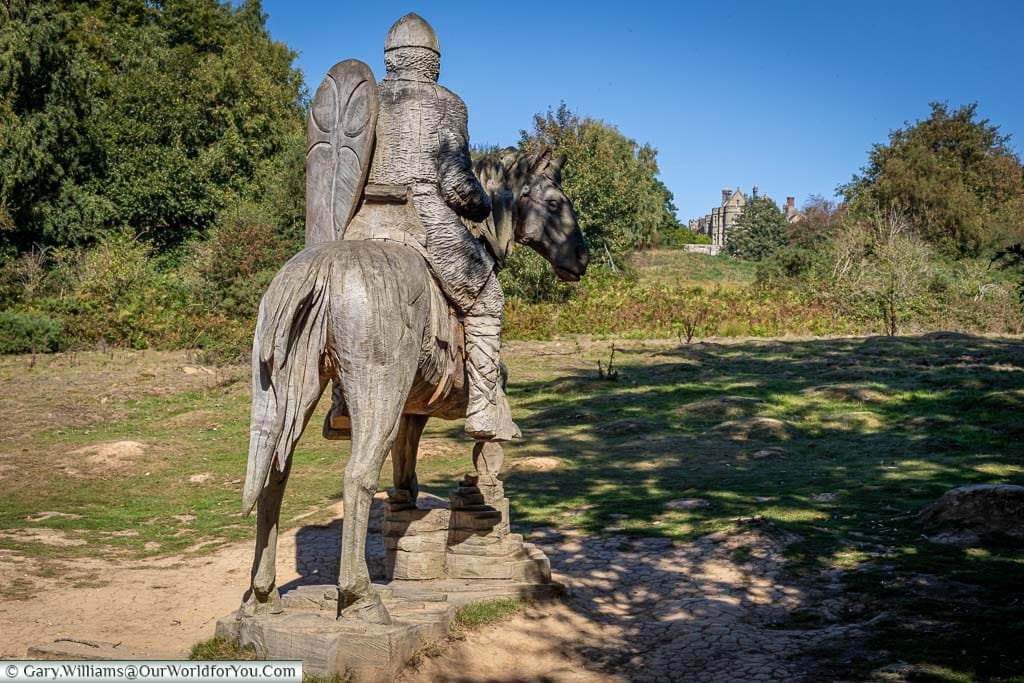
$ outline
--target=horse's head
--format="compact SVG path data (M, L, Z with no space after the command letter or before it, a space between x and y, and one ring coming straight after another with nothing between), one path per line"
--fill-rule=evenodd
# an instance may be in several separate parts
M515 168L508 169L514 198L513 219L515 240L532 248L549 261L559 278L565 281L578 281L586 271L589 260L589 250L572 204L561 188L561 173L565 160L565 155L552 160L550 148L545 148L533 156L519 155L514 159Z

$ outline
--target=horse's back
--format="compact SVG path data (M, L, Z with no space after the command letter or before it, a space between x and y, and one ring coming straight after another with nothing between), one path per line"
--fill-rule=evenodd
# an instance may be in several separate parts
M340 240L309 246L290 260L277 276L290 282L310 277L327 285L331 321L327 353L343 375L365 377L370 366L382 371L379 381L390 382L400 379L409 369L417 375L407 404L410 412L448 417L461 416L464 384L462 357L461 326L420 253L409 247L389 240Z

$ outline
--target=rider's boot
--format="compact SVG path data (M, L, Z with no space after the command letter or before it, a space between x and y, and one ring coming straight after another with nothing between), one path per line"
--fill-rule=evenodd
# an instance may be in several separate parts
M499 361L501 325L501 318L492 316L466 315L465 323L468 387L469 394L465 432L478 440L493 441L508 441L520 437L521 433L511 416L511 411L503 386Z

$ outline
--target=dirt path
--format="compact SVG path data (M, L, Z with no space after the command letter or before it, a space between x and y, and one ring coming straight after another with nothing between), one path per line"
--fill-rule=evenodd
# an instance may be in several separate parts
M820 643L857 640L858 627L827 625L837 606L795 584L780 568L784 540L755 525L734 532L714 534L687 545L663 539L604 538L582 535L571 529L537 531L531 539L545 549L569 595L563 603L529 605L519 616L432 647L403 678L410 682L445 680L502 680L597 681L601 680L794 681L810 676L802 650ZM193 643L212 637L215 620L235 608L246 585L251 551L249 544L235 544L210 555L115 564L94 560L62 565L57 579L40 576L35 561L0 553L0 576L19 577L34 598L0 603L0 631L5 635L1 655L6 658L23 657L28 647L67 638L113 642L161 656L185 656ZM315 559L296 545L322 548L327 537L337 538L338 524L307 526L283 535L279 553L279 584L321 582L336 574L337 564L320 553ZM810 605L824 616L818 628L798 630L778 628L786 613ZM96 575L108 582L103 585L74 587L75 583Z

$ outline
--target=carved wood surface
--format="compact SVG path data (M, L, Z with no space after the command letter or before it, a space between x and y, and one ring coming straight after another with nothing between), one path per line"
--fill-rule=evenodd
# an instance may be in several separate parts
M313 100L307 127L306 192L306 245L339 239L356 209L369 171L379 107L379 96L372 72L366 64L357 60L346 60L333 65L320 85Z

